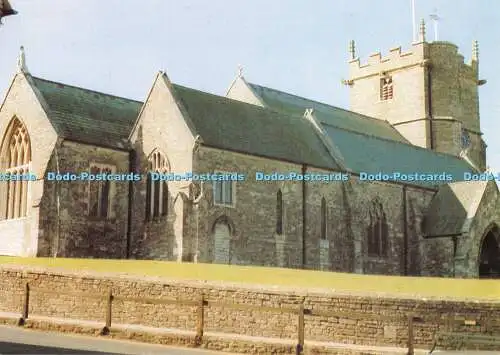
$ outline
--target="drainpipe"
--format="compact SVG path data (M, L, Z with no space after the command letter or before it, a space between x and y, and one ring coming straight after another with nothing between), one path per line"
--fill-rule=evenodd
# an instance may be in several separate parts
M126 238L126 258L129 259L131 255L131 240L132 218L133 217L132 208L134 199L133 195L134 191L133 187L135 182L132 178L128 185L128 214ZM135 164L136 157L136 153L134 149L129 152L129 172L136 173L136 162Z
M195 211L196 227L195 250L193 261L198 264L199 254L199 204L204 195L204 183L202 180L200 187L200 192L199 196L193 199L192 203ZM192 157L192 163L195 159L195 154L197 153L201 143L202 143L201 135L197 135L194 140L192 151L193 156Z
M307 260L306 255L306 231L307 233L306 226L307 220L306 207L307 209L306 200L307 195L306 193L306 189L307 183L306 185L305 179L302 179L302 226L303 224L302 233L302 268L305 269L306 267ZM302 167L301 171L303 176L305 175L307 170L307 166L304 164Z
M433 117L433 112L432 91L432 82L431 67L432 66L428 65L424 68L426 68L427 76L427 93L428 107L429 129L430 148L431 150L435 149L434 138Z
M200 189L201 189L199 196L193 200L193 205L195 210L196 220L196 232L195 249L194 262L198 264L199 252L199 204L204 195L204 183L202 180Z
M402 219L403 225L403 244L404 242L403 249L403 275L406 276L408 275L409 243L408 229L407 212L407 186L403 185L402 195L403 203L403 211L402 215L403 221Z
M452 236L453 246L453 260L452 273L454 279L456 276L456 263L457 247L458 241L457 236Z
M56 232L55 245L53 253L53 257L58 257L60 244L60 191L61 183L56 181L55 180L56 198ZM59 158L58 151L58 145L62 145L62 141L56 143L55 148L56 170L57 174L60 174Z

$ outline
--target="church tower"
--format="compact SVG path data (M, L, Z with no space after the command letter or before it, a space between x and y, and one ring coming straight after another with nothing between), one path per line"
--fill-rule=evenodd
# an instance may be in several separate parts
M479 61L478 44L474 40L470 64L464 63L464 56L458 53L458 47L452 43L441 41L427 42L425 36L425 23L421 21L419 37L408 52L402 52L400 47L391 49L386 57L382 57L380 52L371 55L365 65L356 56L354 40L350 44L349 79L343 82L350 87L350 110L388 121L412 144L437 151L463 157L483 172L486 168L486 146L482 138L480 127L478 87L486 82L478 77Z

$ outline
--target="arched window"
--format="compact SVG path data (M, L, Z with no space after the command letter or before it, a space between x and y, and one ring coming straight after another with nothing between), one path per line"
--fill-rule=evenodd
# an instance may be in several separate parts
M146 218L150 219L153 217L166 216L168 213L168 198L169 194L167 181L163 181L154 179L151 173L167 174L169 170L168 160L159 152L155 151L151 156L149 160L147 185L146 204Z
M388 227L385 213L381 204L379 201L374 201L370 209L369 216L369 221L370 223L367 229L368 253L370 256L381 257L386 257L388 253Z
M231 264L233 260L233 255L234 251L233 249L232 240L235 235L235 227L232 221L229 217L223 215L217 218L212 227L213 243L213 263L226 264Z
M276 234L280 235L283 234L283 198L281 189L277 191L276 204Z
M327 209L326 202L325 198L322 198L321 203L321 209L320 213L321 219L320 225L321 223L321 233L320 237L321 239L326 240L327 238Z
M109 218L111 210L111 190L112 182L108 180L102 180L100 181L89 181L89 216L100 218ZM103 174L111 174L115 173L115 168L114 166L97 163L90 163L90 173L94 175Z
M26 217L28 210L28 179L26 176L30 173L31 151L30 139L25 126L19 119L14 118L10 124L2 143L2 169L4 173L12 175L24 175L23 178L2 183L3 197L4 201L2 203L3 207L2 216L5 219L12 219Z

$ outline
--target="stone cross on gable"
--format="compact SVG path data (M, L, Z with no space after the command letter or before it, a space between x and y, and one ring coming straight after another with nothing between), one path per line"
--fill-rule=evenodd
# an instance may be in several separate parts
M28 70L26 65L26 61L24 48L25 47L21 46L18 58L17 65L18 72L21 72L28 73Z

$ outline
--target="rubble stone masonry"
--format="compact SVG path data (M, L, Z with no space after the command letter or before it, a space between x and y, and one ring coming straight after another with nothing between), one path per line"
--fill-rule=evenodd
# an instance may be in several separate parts
M171 298L198 301L203 294L209 305L205 307L204 330L252 336L280 338L291 341L297 340L298 322L297 313L280 313L279 308L298 307L303 301L305 310L311 310L313 315L305 315L305 340L368 345L405 347L408 339L408 315L412 314L423 318L425 323L415 325L414 335L416 347L428 348L432 345L436 331L445 331L444 322L435 320L436 316L460 315L480 320L487 316L491 319L500 319L500 304L490 302L438 300L411 298L402 299L387 295L348 295L326 290L311 291L263 286L243 286L193 281L171 281L158 278L136 277L114 274L75 273L5 265L0 268L0 312L13 312L21 315L25 283L29 281L30 289L29 315L101 322L105 325L106 303L105 295L111 290L116 297L151 298ZM197 322L196 305L185 305L146 304L137 300L133 301L114 300L112 306L112 327L121 324L127 324L195 331ZM215 304L234 303L255 306L247 309L221 308ZM338 312L344 316L328 317L314 314L320 312ZM498 324L489 328L491 334L500 335L500 328ZM275 307L277 311L260 310L261 307ZM82 292L81 296L63 294L66 292ZM100 294L103 299L89 298ZM44 293L40 289L59 292Z

